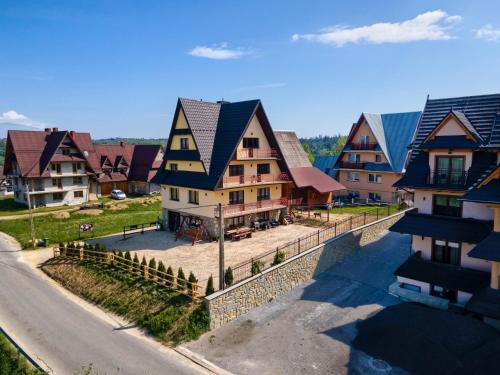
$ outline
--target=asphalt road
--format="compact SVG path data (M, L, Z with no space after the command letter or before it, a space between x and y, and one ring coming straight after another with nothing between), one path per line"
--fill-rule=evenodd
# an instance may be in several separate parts
M0 324L29 354L52 370L54 374L64 375L78 373L91 364L96 373L103 374L133 375L152 374L205 374L208 372L178 353L151 340L129 332L117 322L113 323L96 315L65 295L60 290L49 283L26 263L20 261L20 254L11 243L0 237Z

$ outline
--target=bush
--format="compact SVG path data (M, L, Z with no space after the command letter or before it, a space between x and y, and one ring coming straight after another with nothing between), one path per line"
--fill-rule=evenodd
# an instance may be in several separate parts
M272 265L274 266L279 264L285 261L286 256L285 252L281 251L277 251L274 258Z
M198 281L193 273L194 272L190 272L188 279L189 284L187 285L189 290L192 292L193 291L193 287Z
M152 258L149 262L148 266L149 270L149 273L153 278L156 277L156 263L155 258Z
M225 285L228 287L232 285L233 283L234 278L233 277L233 273L231 267L228 267L226 271L225 270L224 279Z
M179 290L184 290L186 287L186 280L182 267L179 267L177 275L177 286Z
M139 273L140 269L140 265L139 260L137 254L137 253L134 254L133 262L133 266L132 266L134 274L135 273Z
M174 287L175 283L175 280L173 270L171 267L172 266L169 266L166 272L167 275L166 279L168 283L169 286Z
M215 292L214 287L212 274L208 279L205 294L207 296L213 294Z
M166 274L165 276L166 271L165 267L162 261L160 260L158 264L158 269L157 267L158 273L157 271L157 276L160 281L164 281L166 278Z
M255 275L261 272L264 266L264 264L262 261L256 260L258 261L252 261L251 271L252 275Z

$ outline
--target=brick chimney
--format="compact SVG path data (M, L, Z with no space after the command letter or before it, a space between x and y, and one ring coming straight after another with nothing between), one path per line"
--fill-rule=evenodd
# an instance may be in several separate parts
M52 130L53 132L57 132L60 130L56 127L53 127Z
M71 137L75 137L74 136L76 132L72 130L69 132Z
M47 133L51 133L52 129L50 128L46 128L43 130Z
M125 143L123 140L120 140L120 143L119 143L121 147L124 147Z

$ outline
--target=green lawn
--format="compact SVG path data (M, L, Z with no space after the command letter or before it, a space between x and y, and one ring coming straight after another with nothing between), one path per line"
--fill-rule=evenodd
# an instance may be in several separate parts
M123 226L135 224L154 222L161 214L161 202L157 199L154 203L148 204L125 202L129 206L127 209L115 211L106 208L100 216L91 216L83 214L86 211L78 211L70 213L70 218L64 219L55 218L51 215L35 217L34 220L36 231L36 238L48 238L52 244L77 240L79 233L79 225L83 223L91 223L95 226L93 232L84 234L82 239L101 236L123 231ZM4 232L16 238L24 248L28 247L31 236L28 217L20 219L6 220L0 221L0 231Z
M366 205L362 205L360 206L350 206L339 208L332 208L329 213L338 214L360 214L369 211L375 211L378 207L381 213L383 210L387 210L387 206L378 206ZM398 209L398 204L391 204L390 207L391 212L393 212ZM320 210L318 211L326 212L326 210Z
M20 215L29 213L27 206L15 202L13 197L0 197L0 216L9 216ZM50 212L55 211L66 210L71 207L65 206L61 206L59 207L50 207L38 208L33 210L34 213L45 212Z
M0 375L37 375L42 373L35 369L34 369L28 361L23 356L19 354L17 350L0 331Z

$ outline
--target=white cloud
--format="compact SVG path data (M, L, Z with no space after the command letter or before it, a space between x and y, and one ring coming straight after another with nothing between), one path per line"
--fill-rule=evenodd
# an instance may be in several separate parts
M5 123L13 124L22 125L39 129L48 126L47 124L39 122L34 121L28 117L14 110L10 110L3 113L0 117L0 124Z
M488 24L483 27L477 30L476 31L476 38L481 39L492 42L500 41L500 29L496 29L490 24Z
M402 43L425 40L448 40L453 38L450 32L454 25L462 20L462 17L458 15L449 15L445 12L441 10L435 10L418 15L412 19L400 22L390 23L391 22L377 23L366 26L352 28L337 26L321 30L321 33L311 34L295 34L291 37L293 41L304 40L323 43L341 47L348 43L352 43L356 44L362 42L373 44L392 43Z
M282 82L277 82L275 83L269 83L251 86L249 86L241 87L235 90L236 91L257 90L265 89L280 88L286 86L286 83Z
M245 50L241 48L235 49L229 49L227 43L222 43L211 47L203 46L198 46L192 49L189 53L191 56L200 57L219 60L234 59L242 57L244 55L249 54L249 51Z

